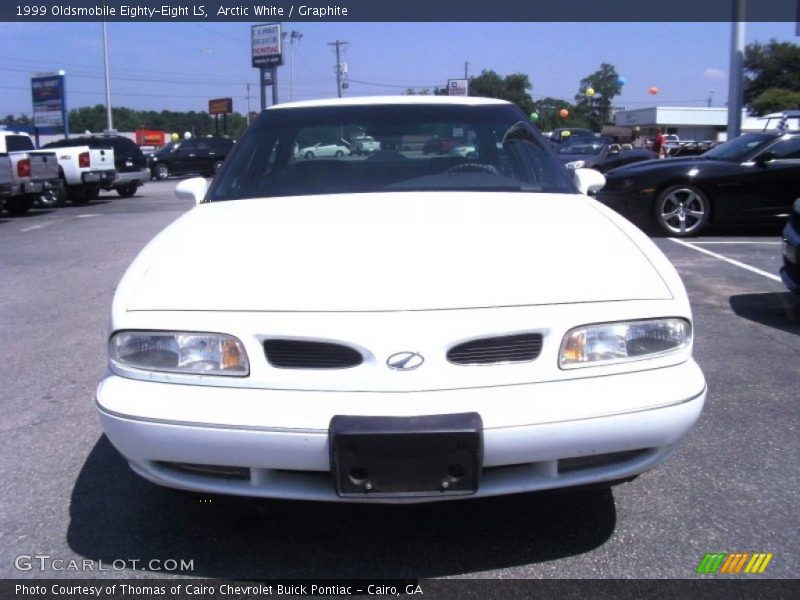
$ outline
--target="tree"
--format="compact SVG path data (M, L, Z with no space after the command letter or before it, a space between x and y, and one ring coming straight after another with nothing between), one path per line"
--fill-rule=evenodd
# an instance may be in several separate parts
M546 97L534 102L532 112L535 112L540 116L536 124L541 131L549 131L556 128L566 126L582 127L587 126L585 122L579 118L576 120L574 105L562 99ZM566 109L570 115L566 119L562 118L559 113L562 109Z
M619 76L614 66L608 63L602 63L599 70L581 80L579 90L575 96L576 106L576 116L583 116L593 129L599 131L605 123L609 121L611 116L611 106L613 98L621 93L622 87L619 81ZM590 88L596 93L591 97L586 95L586 90Z
M800 107L800 91L794 91L781 88L769 88L753 100L749 105L752 113L756 115L763 115L774 112Z
M528 91L533 87L527 75L520 73L510 75L503 77L491 70L483 70L480 75L469 78L469 95L473 96L503 99L515 103L525 114L530 114L534 109L534 103Z
M779 42L772 38L768 44L754 43L750 44L746 47L744 61L744 102L756 114L765 114L757 111L753 106L754 101L769 90L775 88L791 92L800 92L800 80L797 75L800 70L800 46L789 42ZM770 102L762 102L761 105L766 106ZM796 104L790 108L798 108ZM789 108L783 106L779 108Z

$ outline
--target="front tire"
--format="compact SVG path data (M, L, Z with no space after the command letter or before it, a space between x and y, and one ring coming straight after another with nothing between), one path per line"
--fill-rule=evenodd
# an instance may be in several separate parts
M166 180L170 174L169 169L167 165L163 163L158 163L154 168L154 174L157 180Z
M222 166L223 162L224 161L216 161L213 166L213 176L216 176L219 172Z
M342 151L336 151L335 156L336 159L341 158L344 156L344 152Z
M658 194L653 210L654 223L661 233L674 237L688 237L697 235L703 230L709 221L711 208L710 201L703 191L692 185L675 185L667 188Z
M309 160L314 158L314 153L310 151L309 151L305 153L304 157Z
M59 180L58 184L51 187L39 197L39 203L42 208L56 208L64 205L67 197L66 187L63 180Z

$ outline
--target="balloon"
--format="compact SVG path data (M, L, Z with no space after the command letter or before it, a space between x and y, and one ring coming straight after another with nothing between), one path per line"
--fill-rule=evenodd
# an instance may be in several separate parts
M617 80L617 84L620 86L624 86L627 82L626 78L622 76L619 76Z
M170 137L171 141L178 141L180 138L179 134L177 133L172 133Z
M585 90L585 95L590 98L595 95L595 90L592 88L590 87Z
M184 139L187 140L191 139L192 135L191 132L185 132L184 135Z
M536 122L539 120L539 116L538 113L534 112L532 112L529 117L530 117L530 120L535 123Z
M562 109L559 111L559 115L563 118L567 118L569 115L569 111L566 109Z
M653 86L649 88L648 91L651 95L657 95L659 92L660 91L658 87L654 86Z

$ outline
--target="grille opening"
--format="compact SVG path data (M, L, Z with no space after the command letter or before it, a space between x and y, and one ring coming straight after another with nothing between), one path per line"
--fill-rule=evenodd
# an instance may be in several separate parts
M298 369L333 369L350 368L360 365L363 361L363 357L360 352L348 346L336 343L285 339L271 339L264 342L265 355L270 365L277 368Z
M636 450L600 454L562 459L558 461L558 469L559 473L564 473L590 469L616 464L625 463L648 453L650 449L640 449Z
M159 465L171 470L186 474L196 475L226 479L241 480L250 480L250 469L243 467L212 465L187 463L169 462L158 462Z
M515 362L527 362L535 360L540 355L542 344L542 334L535 333L483 338L470 341L455 346L447 351L447 358L449 362L461 365L480 365Z

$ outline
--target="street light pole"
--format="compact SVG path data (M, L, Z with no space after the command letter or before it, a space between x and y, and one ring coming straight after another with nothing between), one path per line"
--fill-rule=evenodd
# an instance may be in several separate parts
M106 110L107 114L107 131L113 131L113 124L110 88L109 68L108 53L107 30L105 19L102 24L103 34L104 65L105 77Z
M298 43L302 38L303 34L293 30L290 35L290 101L293 100L294 69L294 47L295 39Z

